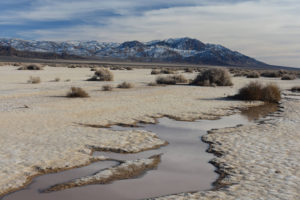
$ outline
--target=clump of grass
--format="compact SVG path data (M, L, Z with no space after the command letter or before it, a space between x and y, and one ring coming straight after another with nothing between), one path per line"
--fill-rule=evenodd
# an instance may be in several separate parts
M250 82L249 84L239 90L238 94L233 97L236 99L250 101L263 101L273 103L278 103L281 99L281 92L278 86L274 84L271 83L266 85L265 86L258 82Z
M70 79L66 79L65 82L70 82L71 80Z
M116 87L123 89L127 89L132 88L135 86L131 83L127 82L124 82L120 84Z
M71 87L70 91L67 93L67 97L72 98L85 98L89 97L88 93L81 88L79 87Z
M295 80L296 78L297 77L293 74L286 74L282 76L281 80Z
M201 72L203 73L199 73L197 77L193 80L191 84L193 85L206 86L232 86L233 84L229 73L227 69L218 68L215 68L211 69L206 69L208 70Z
M94 76L91 78L87 80L89 81L113 81L113 73L108 69L104 68L100 68L96 70Z
M54 80L54 82L59 82L61 79L58 77L57 76Z
M252 71L248 73L246 77L249 78L259 78L260 77L260 73L259 73L256 71Z
M157 84L161 84L174 85L178 83L186 83L189 81L182 75L172 75L174 76L170 76L162 77L164 76L157 77L156 82Z
M103 85L102 87L102 91L112 91L113 89L114 88L110 85Z
M36 84L40 83L41 81L40 77L36 77L30 76L29 81L28 79L27 83Z
M295 86L291 88L291 91L294 92L300 92L300 86Z
M31 65L22 66L17 69L19 70L43 70L43 67L39 65L35 64L29 64Z

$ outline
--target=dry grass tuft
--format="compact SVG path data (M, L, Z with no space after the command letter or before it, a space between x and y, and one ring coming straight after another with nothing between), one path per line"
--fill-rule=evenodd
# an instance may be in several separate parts
M112 91L113 89L114 88L110 85L105 85L103 86L102 87L102 91Z
M30 76L29 81L28 79L27 83L36 84L40 83L41 81L40 77L36 77Z
M87 80L89 81L113 81L113 74L109 69L103 68L98 68L100 69L96 69L94 76L91 78Z
M174 76L170 76L162 77L164 76L157 77L156 82L157 84L161 84L174 85L178 83L186 83L189 81L182 75L172 75Z
M127 89L135 87L134 86L134 84L128 82L124 82L120 84L116 87L123 89Z
M72 98L84 98L89 97L88 93L81 88L77 87L71 87L71 90L67 93L67 97Z
M22 66L17 69L19 70L43 70L43 67L41 65L33 64L29 64L31 65Z
M193 80L191 84L193 85L208 86L232 86L233 84L229 73L227 69L219 68L211 68L213 69L209 69L201 73Z
M263 101L273 103L278 103L281 99L281 92L278 86L274 84L268 84L264 86L261 83L257 82L252 82L240 89L238 94L233 97L240 100L253 101Z
M57 76L54 80L54 82L59 82L61 79L58 77Z

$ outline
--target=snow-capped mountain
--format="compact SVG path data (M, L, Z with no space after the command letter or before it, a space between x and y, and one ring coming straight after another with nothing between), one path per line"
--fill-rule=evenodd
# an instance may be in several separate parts
M61 55L72 55L86 57L113 59L144 61L151 62L151 61L168 62L180 62L200 64L223 65L228 65L246 67L263 67L268 65L235 51L233 51L220 45L210 44L205 44L198 40L189 38L176 38L178 39L157 40L144 43L137 41L130 41L122 43L110 43L94 41L68 41L64 42L42 41L31 41L16 39L0 39L0 46L13 48L19 51L51 53Z

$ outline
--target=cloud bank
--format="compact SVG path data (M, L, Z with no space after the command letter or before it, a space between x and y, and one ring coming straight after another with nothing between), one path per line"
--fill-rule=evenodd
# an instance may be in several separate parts
M175 37L182 37L186 36L198 39L206 43L217 43L271 64L293 66L300 66L300 19L300 1L292 0L281 1L277 0L200 0L150 0L109 0L79 0L12 0L8 2L0 2L0 37L13 37L25 39L46 40L93 40L121 42L131 40L138 40L145 41Z

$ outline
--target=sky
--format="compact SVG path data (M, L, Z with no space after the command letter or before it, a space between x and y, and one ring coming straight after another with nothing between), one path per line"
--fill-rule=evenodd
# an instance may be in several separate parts
M226 47L270 64L288 66L300 67L300 0L294 0L10 0L0 2L0 38L16 38L30 40L49 40L53 41L76 40L96 40L106 42L122 42L131 40L148 41L159 39L186 37L194 38L206 43L220 44Z

